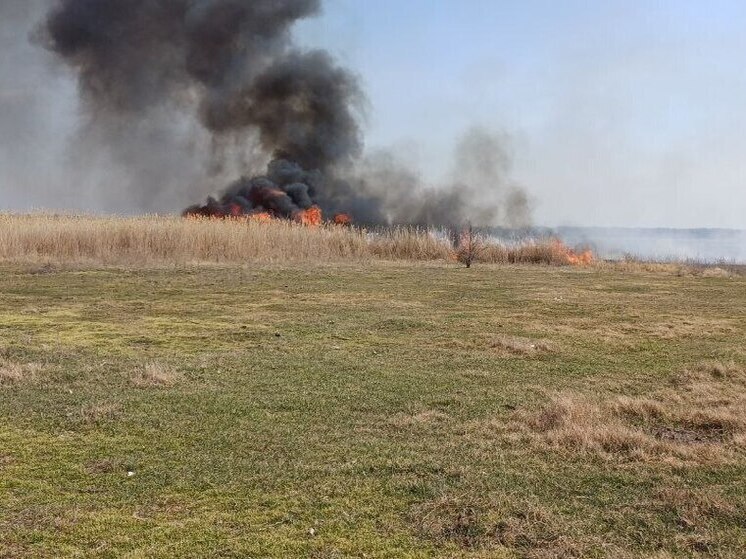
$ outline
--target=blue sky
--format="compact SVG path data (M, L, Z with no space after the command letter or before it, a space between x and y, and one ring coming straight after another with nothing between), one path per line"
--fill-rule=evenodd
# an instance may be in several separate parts
M513 175L533 196L537 223L550 224L693 227L700 226L746 227L746 3L689 1L584 1L326 0L323 17L301 23L296 32L303 45L327 48L362 77L370 101L366 127L368 146L395 148L434 181L450 173L450 154L456 140L473 124L509 134L514 163Z

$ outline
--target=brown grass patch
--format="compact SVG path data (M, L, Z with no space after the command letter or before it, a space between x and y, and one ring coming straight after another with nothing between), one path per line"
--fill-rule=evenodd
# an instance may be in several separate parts
M431 541L440 546L453 545L470 551L508 549L518 553L520 557L539 559L559 559L580 557L593 546L592 540L582 541L570 535L571 527L546 508L536 504L513 499L503 502L492 502L487 499L470 495L457 496L445 496L420 504L415 508L412 516L417 535Z
M664 513L674 515L677 525L681 528L687 530L701 529L711 522L722 522L743 524L746 519L746 514L733 503L712 491L704 491L688 488L673 488L669 487L659 490L656 494L654 500L654 506Z
M490 347L500 353L504 353L521 356L534 356L538 354L549 353L553 351L552 346L547 342L543 340L536 340L528 338L515 336L500 335L494 338L491 343Z
M107 474L126 471L125 463L121 460L108 458L88 462L85 466L85 471L92 475L96 475Z
M148 362L130 378L131 383L138 388L148 388L159 387L163 388L172 387L183 378L182 374L176 370L171 366L156 362Z
M746 446L746 371L739 365L714 362L699 365L676 376L668 386L647 397L620 397L598 401L576 393L553 394L547 403L532 411L519 410L509 429L550 449L573 452L591 452L607 459L622 458L635 461L716 462L728 460L736 449Z
M19 363L4 357L0 356L0 386L5 385L12 385L35 380L39 372L43 369L42 365L35 363Z
M6 467L12 465L16 463L16 459L12 456L8 454L0 454L0 470L1 470Z

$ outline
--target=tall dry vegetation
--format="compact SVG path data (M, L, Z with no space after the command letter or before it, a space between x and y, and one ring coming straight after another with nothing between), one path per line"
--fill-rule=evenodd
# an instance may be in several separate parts
M417 228L394 228L372 232L357 228L336 226L307 227L284 221L267 223L244 221L149 216L132 218L46 215L7 215L0 215L0 260L27 262L84 263L110 265L157 264L277 262L298 261L350 261L371 259L432 261L437 260L456 261L457 257L449 239ZM487 263L538 263L560 265L569 264L566 256L553 242L528 242L518 247L484 243L477 260Z
M211 262L216 263L354 259L367 257L370 251L365 237L361 232L329 227L309 228L285 222L267 224L250 222L236 222L228 220L190 219L151 216L130 218L34 215L2 215L0 219L0 259L18 261L43 261L106 264L129 264Z

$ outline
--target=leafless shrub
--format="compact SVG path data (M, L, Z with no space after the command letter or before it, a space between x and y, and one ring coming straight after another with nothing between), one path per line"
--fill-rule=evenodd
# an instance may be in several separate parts
M465 265L466 268L470 268L472 264L479 260L482 252L484 243L480 236L470 223L457 237L457 242L455 248L457 261Z

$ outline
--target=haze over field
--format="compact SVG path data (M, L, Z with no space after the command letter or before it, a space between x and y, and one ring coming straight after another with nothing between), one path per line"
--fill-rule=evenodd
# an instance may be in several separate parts
M364 158L408 170L426 183L454 184L454 154L467 131L477 124L500 141L500 196L494 197L501 209L487 219L504 226L509 192L527 192L533 224L650 227L746 227L745 165L746 83L742 70L746 61L746 8L731 2L606 2L598 6L585 2L440 2L383 0L373 3L327 0L320 16L302 20L294 29L295 43L304 48L324 48L360 79L367 96L363 126ZM119 212L178 211L237 178L232 168L218 174L208 165L210 140L194 118L178 118L166 129L146 120L119 135L137 139L113 154L110 143L92 128L79 101L75 74L29 36L51 4L44 0L5 0L0 7L0 202L3 209L60 208ZM485 174L470 182L490 182ZM492 202L489 190L480 200Z

